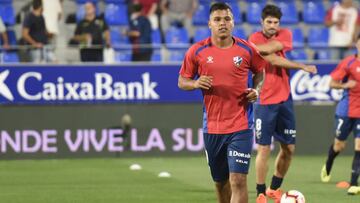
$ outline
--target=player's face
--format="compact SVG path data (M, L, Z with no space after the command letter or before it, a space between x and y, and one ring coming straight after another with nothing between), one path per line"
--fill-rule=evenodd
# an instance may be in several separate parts
M233 31L234 25L233 15L229 9L225 10L217 10L212 12L209 20L208 25L210 29L213 36L218 37L223 39L227 38L231 36Z
M266 36L271 36L275 35L278 31L279 30L280 22L278 18L269 16L262 21L263 31Z

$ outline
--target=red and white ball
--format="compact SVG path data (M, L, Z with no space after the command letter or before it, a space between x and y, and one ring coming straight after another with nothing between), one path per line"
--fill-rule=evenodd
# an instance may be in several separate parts
M290 190L283 194L281 199L280 203L305 203L305 199L304 195L300 192L296 190Z

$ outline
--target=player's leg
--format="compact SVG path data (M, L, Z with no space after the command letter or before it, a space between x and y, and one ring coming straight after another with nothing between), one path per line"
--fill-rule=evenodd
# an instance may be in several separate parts
M255 133L256 143L258 144L257 153L255 164L256 176L256 184L257 196L259 196L256 202L266 202L266 198L264 197L266 190L266 177L268 169L268 161L271 151L270 147L272 139L272 136L274 132L276 123L276 117L278 110L278 105L262 105L256 104L254 109L255 121Z
M328 151L328 154L327 159L325 164L322 168L320 176L321 176L321 181L324 182L329 182L331 177L330 175L333 164L335 159L340 152L345 148L346 144L346 140L351 131L353 124L349 118L347 117L341 117L336 115L335 118L335 132L336 138L335 136L334 142L330 147Z
M212 134L204 133L204 138L205 150L207 159L211 174L215 184L216 194L219 203L230 203L231 191L229 181L229 171L227 157L227 148L226 139L231 135L216 135Z
M282 191L280 188L282 184L284 178L290 166L293 154L295 150L295 140L296 136L295 123L295 117L293 107L292 99L290 97L287 101L279 105L279 112L277 118L277 123L275 132L274 136L275 140L280 141L280 150L275 161L275 170L272 179L270 187L266 193L269 197L275 200L275 202L280 202Z
M360 172L360 119L353 119L357 121L356 122L354 126L354 134L355 140L354 144L355 150L354 156L352 164L352 171L351 176L350 187L348 191L348 194L352 195L356 194L360 194L360 188L358 184L358 180Z
M232 135L230 144L228 146L228 163L230 175L230 184L232 193L231 194L231 203L247 203L248 201L247 176L250 165L251 153L253 141L253 134L252 130L244 130L246 131L241 131Z

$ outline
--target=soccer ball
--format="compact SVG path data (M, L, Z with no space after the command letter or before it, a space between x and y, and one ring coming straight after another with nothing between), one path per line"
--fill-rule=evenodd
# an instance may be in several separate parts
M280 203L305 203L305 199L304 195L300 192L296 190L291 190L287 192L282 195Z

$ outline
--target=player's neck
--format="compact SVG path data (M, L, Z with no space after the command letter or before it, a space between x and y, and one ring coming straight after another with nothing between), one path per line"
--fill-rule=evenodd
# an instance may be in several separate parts
M212 36L211 38L212 44L219 48L224 49L229 48L233 45L234 41L232 37L233 36L228 37L224 39L218 37Z

